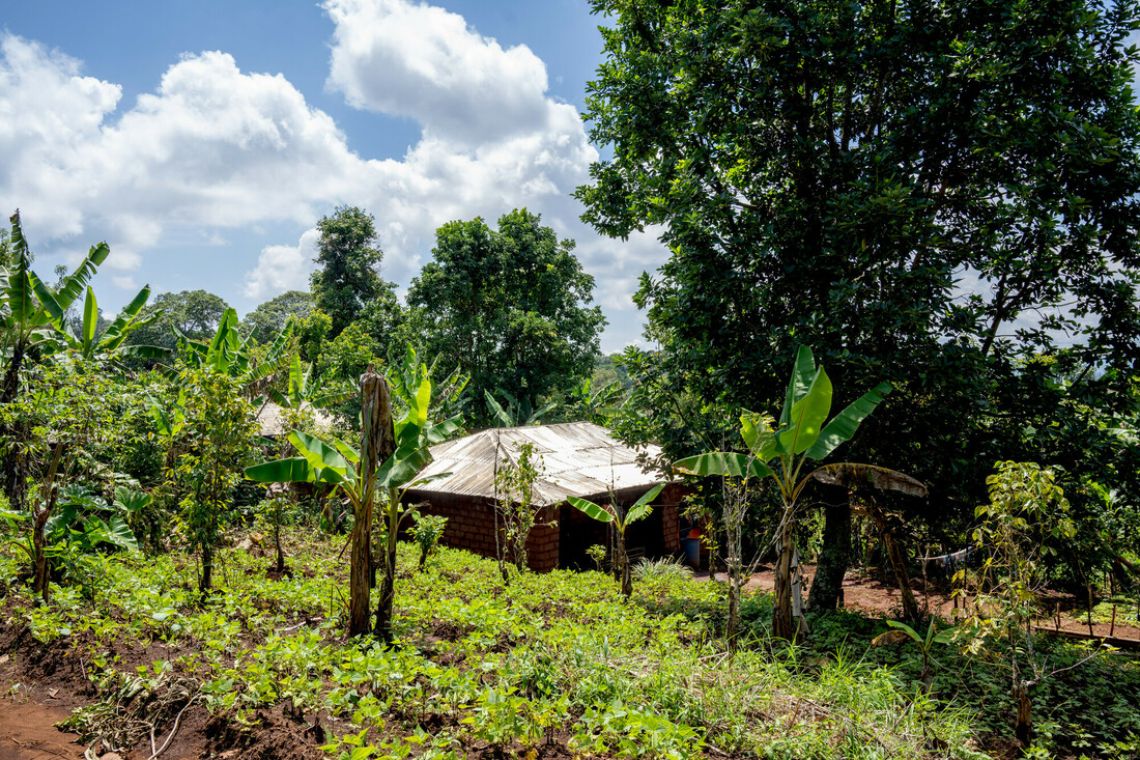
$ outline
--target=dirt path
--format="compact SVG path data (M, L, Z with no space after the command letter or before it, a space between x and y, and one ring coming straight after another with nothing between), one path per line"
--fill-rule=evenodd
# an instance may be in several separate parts
M846 609L877 617L901 617L901 596L897 588L882 583L870 577L849 572L843 582L843 605ZM921 581L916 581L912 588L919 606L950 621L961 614L954 600L948 595L933 591L923 592ZM1093 623L1092 630L1094 636L1105 638L1110 636L1123 642L1135 642L1140 646L1140 624L1125 621L1123 612L1114 627L1106 623ZM1039 628L1049 631L1058 630L1067 634L1089 636L1089 626L1069 613L1061 613L1059 623L1053 618L1042 618ZM774 572L770 569L763 569L751 576L745 588L770 592L774 590ZM804 565L804 593L806 598L815 569L813 565ZM707 579L707 572L695 574L699 579ZM718 578L723 579L723 575L718 573Z
M66 709L27 701L22 702L6 698L0 701L0 760L82 760L84 747L76 743L78 736L55 729L54 723L68 718L69 713Z

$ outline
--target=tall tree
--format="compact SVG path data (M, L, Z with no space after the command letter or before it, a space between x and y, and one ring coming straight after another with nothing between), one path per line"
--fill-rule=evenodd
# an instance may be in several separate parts
M554 392L569 389L591 375L598 352L599 334L605 323L600 308L590 305L594 283L573 253L574 241L558 240L553 229L539 224L542 218L523 209L501 216L497 229L491 229L481 218L447 223L438 230L433 260L410 285L408 300L416 330L432 355L452 357L470 377L471 398L479 399L505 391L529 409L538 408L540 399ZM491 424L490 410L476 408L476 423Z
M273 340L284 328L290 318L304 319L310 315L315 307L312 295L307 292L294 290L283 293L259 305L242 319L241 331L259 343L264 344Z
M928 0L847 2L804 0L593 0L594 11L613 20L603 31L607 57L588 89L592 139L613 153L592 167L593 184L579 189L589 223L616 237L653 226L672 254L656 276L644 275L638 295L661 351L635 357L645 373L706 403L769 409L780 392L779 371L800 341L818 346L843 387L861 387L884 377L896 384L901 398L870 424L855 454L917 475L932 485L930 505L970 507L981 499L985 472L1000 455L1054 462L1044 445L1074 472L1106 466L1073 445L1046 444L1032 431L1051 431L1076 400L1111 414L1124 413L1125 388L1140 356L1139 121L1131 85L1138 52L1126 40L1138 21L1137 2ZM667 426L677 418L676 408L663 403L645 411Z
M199 290L160 293L139 315L139 322L145 322L144 326L134 331L126 340L128 345L145 345L173 349L177 344L177 331L193 340L207 340L214 335L229 305L221 297L207 291Z
M357 319L376 302L391 306L396 304L393 284L385 281L380 277L379 270L383 255L378 245L373 215L357 207L340 207L330 216L323 217L317 224L320 235L319 249L315 261L319 268L311 275L311 289L317 307L332 317L332 329L328 337L334 338Z

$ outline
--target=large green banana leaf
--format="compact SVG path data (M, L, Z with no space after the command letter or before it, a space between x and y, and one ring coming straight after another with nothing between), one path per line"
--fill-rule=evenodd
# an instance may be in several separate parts
M761 478L770 476L772 472L768 466L754 457L736 452L708 452L676 461L673 466L674 470L684 474L703 476L723 476L747 478Z
M609 523L613 522L615 518L613 513L609 511L589 500L578 497L570 496L567 500L569 504L596 521L604 523Z
M867 418L892 390L891 384L883 381L850 404L828 422L815 441L807 451L806 456L816 462L825 458L841 444L852 439L862 421Z

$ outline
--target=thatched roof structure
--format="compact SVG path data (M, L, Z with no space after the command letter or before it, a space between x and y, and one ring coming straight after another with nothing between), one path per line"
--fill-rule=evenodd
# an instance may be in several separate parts
M445 494L492 499L500 497L495 487L495 473L504 461L516 462L519 446L524 443L533 444L535 456L541 457L540 477L535 485L536 505L556 505L573 496L600 501L607 500L610 492L627 495L631 492L644 491L663 481L660 474L639 464L639 452L618 442L603 427L585 422L489 429L431 447L433 460L422 473L421 477L447 474L413 490L415 497L430 499L433 495ZM650 445L644 453L654 458L660 454L659 447Z

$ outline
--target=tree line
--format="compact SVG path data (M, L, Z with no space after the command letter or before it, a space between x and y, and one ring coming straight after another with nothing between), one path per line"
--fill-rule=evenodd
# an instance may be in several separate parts
M318 221L319 241L310 291L288 291L259 305L242 319L237 329L257 344L267 344L293 321L302 360L327 381L354 383L369 365L399 362L408 344L430 357L447 357L448 370L457 368L471 378L465 412L475 428L502 423L504 410L512 421L523 422L552 401L568 403L592 374L605 321L598 306L591 305L595 282L573 254L574 241L562 239L536 215L523 209L501 216L495 229L481 219L449 222L438 229L432 260L410 284L405 305L396 298L395 285L382 277L383 256L372 215L358 207L343 207ZM141 314L153 320L130 335L128 344L157 346L173 350L180 335L200 341L211 337L229 306L221 297L202 290L158 294ZM353 417L356 401L350 401L345 416Z

